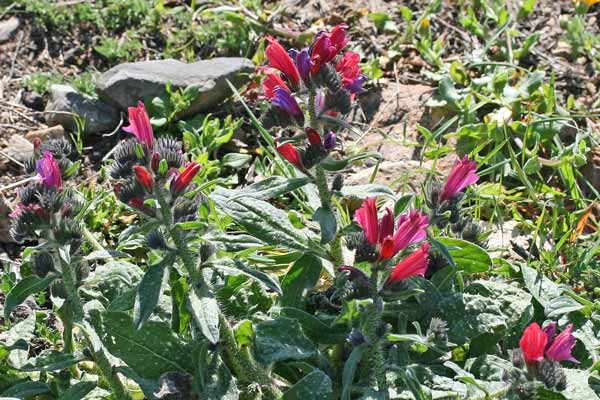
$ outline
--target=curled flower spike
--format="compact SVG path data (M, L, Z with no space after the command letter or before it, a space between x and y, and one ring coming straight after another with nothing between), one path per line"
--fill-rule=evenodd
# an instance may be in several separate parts
M123 128L123 130L134 135L140 143L149 150L153 149L154 136L151 124L143 102L139 101L137 107L129 107L128 112L130 125Z
M532 323L526 328L520 341L520 347L526 362L530 364L533 363L543 361L544 357L544 353L548 340L548 336L537 323Z
M56 161L51 153L47 150L44 150L42 159L37 161L36 170L41 181L44 186L57 189L61 189L62 185L62 178L60 169Z
M292 95L288 89L279 86L274 89L274 96L271 101L276 106L286 111L297 119L303 119L303 113L295 99Z
M299 72L290 56L274 37L269 35L267 38L268 45L265 51L270 66L277 69L285 74L286 78L294 85L298 85L300 80Z
M555 338L553 337L555 330L556 323L553 323L554 327L550 330L543 329L548 338L548 343L546 347L546 355L551 359L558 362L565 360L571 361L578 364L580 362L574 358L571 353L572 349L575 345L576 339L572 334L573 324L568 325L566 329Z
M154 180L151 173L145 168L141 166L134 166L134 170L136 178L141 185L145 189L150 192L153 190L154 184Z
M173 195L177 195L183 192L183 191L189 184L197 174L201 168L200 164L193 162L188 165L184 171L173 179L170 188Z
M332 29L330 33L325 32L321 32L315 36L315 39L311 48L311 59L314 65L311 69L311 73L314 74L318 72L323 64L333 60L342 49L346 46L349 41L347 34L348 26L345 24L340 24Z
M477 163L473 161L469 161L468 156L466 156L461 160L457 160L442 190L441 197L440 197L442 201L448 200L454 197L468 186L478 181L479 177L476 173Z
M303 165L300 154L296 147L289 143L285 143L276 147L277 152L285 159L299 168L303 170Z
M420 276L424 276L427 270L430 244L425 242L420 248L401 261L392 271L387 282L391 284L400 281L409 277L418 275Z

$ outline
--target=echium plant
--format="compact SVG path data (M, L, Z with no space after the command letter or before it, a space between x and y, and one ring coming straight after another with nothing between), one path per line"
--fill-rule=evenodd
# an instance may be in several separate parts
M193 340L204 345L199 364L187 366L187 373L177 370L165 372L159 378L163 395L175 394L181 398L218 398L230 386L236 388L231 373L242 386L263 394L269 399L279 398L280 393L268 372L257 363L248 347L239 345L229 321L217 303L214 285L223 280L213 269L212 260L218 248L201 237L208 229L199 219L198 208L207 202L193 181L201 172L201 165L187 160L181 142L171 138L155 138L151 124L143 103L139 102L138 106L128 108L130 125L124 129L135 136L120 142L109 170L117 198L138 212L143 224L136 229L145 234L145 245L159 257L159 261L150 265L137 288L133 316L134 329L141 329L155 312L162 294L165 280L169 282L173 305L171 325L176 333L191 333ZM230 377L228 383L209 384L215 375ZM183 291L183 299L176 300L174 293ZM183 315L187 313L193 317L188 325Z
M58 307L57 313L61 319L63 327L63 356L47 354L47 359L57 359L67 360L65 367L75 363L68 363L72 359L77 360L75 353L80 351L74 339L74 328L77 327L85 339L85 356L95 363L97 369L108 383L112 391L118 399L129 399L122 383L112 368L102 346L94 339L96 335L94 331L85 321L84 302L80 295L80 290L89 272L89 267L82 253L82 246L86 232L81 223L81 216L85 203L82 195L66 185L66 180L72 177L78 169L79 161L75 161L76 153L69 142L63 139L49 141L43 144L38 139L34 144L34 156L25 164L29 173L37 172L31 184L19 191L19 202L16 208L10 215L12 222L11 234L18 243L26 240L39 242L31 254L30 260L34 274L23 279L8 293L4 307L4 316L7 321L13 309L30 295L49 287L54 302ZM80 371L73 364L69 375L63 376L64 390L69 387L69 376L79 377Z
M336 231L337 225L332 202L332 191L340 189L342 185L341 176L330 183L325 172L340 169L337 165L331 169L329 154L337 147L338 137L335 129L345 124L340 118L349 112L357 94L364 91L363 85L368 77L361 72L359 54L344 50L350 40L347 33L349 26L342 24L333 28L330 32L322 31L317 34L308 48L285 50L279 42L271 36L267 37L268 46L265 51L269 65L263 68L265 78L262 85L265 97L269 100L272 106L264 116L263 121L266 128L277 126L293 131L293 136L287 137L277 136L275 140L277 152L300 171L313 179L319 192L321 207L315 211L313 218L320 223L322 231L321 244L331 243L330 255L333 261L339 263L343 261L340 235Z

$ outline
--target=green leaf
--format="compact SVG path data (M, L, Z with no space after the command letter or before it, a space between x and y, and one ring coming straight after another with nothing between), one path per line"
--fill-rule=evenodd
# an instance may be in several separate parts
M259 270L248 267L241 260L219 259L215 261L206 263L205 265L220 269L234 275L243 274L255 280L264 285L264 286L280 295L282 294L282 290L278 282L275 278L268 274Z
M57 400L81 400L90 392L97 386L94 382L85 381L81 381L72 386L60 395Z
M154 394L160 391L157 379L151 379L143 378L137 374L134 370L128 367L120 366L122 367L116 367L115 371L121 374L137 383L145 396L151 400L155 400L158 398Z
M28 362L19 369L27 372L38 371L55 371L65 369L85 359L85 357L72 354L55 351L50 350L42 353L36 357L28 360Z
M281 317L274 320L266 321L257 324L255 328L255 346L258 360L265 364L269 364L285 360L301 360L312 357L316 353L316 349L314 345L305 335L300 325L295 319Z
M348 331L344 325L338 325L330 326L320 320L315 316L297 308L287 307L283 307L281 310L281 316L291 318L296 320L301 324L304 331L309 338L315 342L321 344L336 344L344 341L348 335Z
M439 83L439 92L440 98L444 100L452 109L456 110L460 110L459 100L460 102L461 97L458 93L451 79L446 75Z
M227 167L236 168L234 169L240 168L252 160L253 156L249 154L235 153L228 153L220 160L222 165Z
M141 329L136 330L131 316L123 312L108 312L104 314L103 323L104 330L101 334L101 340L110 353L120 358L142 378L151 379L158 379L162 373L172 371L193 372L194 361L189 347L172 332L168 323L149 320Z
M380 161L383 159L382 155L378 152L372 151L361 153L345 159L338 160L331 157L325 158L320 164L325 170L335 172L340 171L347 167L351 163L357 161L363 160L369 158L373 158Z
M474 244L461 239L444 237L440 237L435 239L440 243L447 247L449 253L456 264L457 268L468 274L487 272L492 265L492 260L489 254L482 248Z
M291 307L302 308L302 303L304 294L313 288L316 284L321 276L322 264L321 259L311 254L305 254L293 264L292 268L286 274L282 281L282 287L283 295L281 301L282 305Z
M29 296L45 289L56 279L56 275L50 274L45 277L41 278L35 275L29 276L24 278L15 285L9 292L6 297L4 304L4 319L8 320L13 309L23 302Z
M309 238L317 239L314 234L307 229L297 229L291 223L286 212L275 207L266 201L258 200L252 197L234 197L237 192L218 189L213 192L211 196L221 211L235 220L235 222L250 232L256 237L268 244L303 251L307 251L313 249L314 245L309 244Z
M253 345L255 335L254 334L252 321L248 320L244 320L239 322L235 328L235 335L236 341L240 346L249 345Z
M219 306L211 290L204 284L201 288L193 287L188 294L188 306L191 313L203 334L212 344L217 344L219 340L219 315L220 311Z
M3 397L10 397L23 399L24 398L29 398L34 396L43 394L50 393L50 388L45 382L39 381L25 381L17 384L4 391L2 394Z
M319 370L315 370L304 377L283 394L282 400L333 400L333 393L332 382L328 375Z
M310 182L310 179L306 177L300 178L291 178L291 179L279 176L272 176L263 180L241 189L229 191L234 193L232 196L231 200L244 197L251 197L260 200L269 200L280 195L293 191L304 186ZM224 189L216 189L220 191Z
M394 192L386 186L379 184L365 184L361 185L353 185L343 186L341 190L342 196L347 197L356 197L362 199L373 197L379 197L384 196L394 198L395 196Z
M21 345L23 340L29 342L34 337L34 333L36 321L36 316L34 312L25 319L14 325L5 335L5 343L7 347L14 347L15 349L11 351L8 360L8 364L18 369L19 368L26 364L28 356L28 349L23 350Z
M138 286L134 306L134 325L136 329L140 329L152 314L157 305L162 292L163 282L165 278L165 273L174 260L174 256L167 255L158 263L149 267Z
M313 215L313 220L319 222L321 230L321 244L326 244L330 242L335 238L337 230L337 222L334 213L328 208L319 207Z
M342 391L341 400L351 400L352 390L352 386L356 370L362 358L363 354L368 348L367 344L363 343L353 349L344 366L342 378Z

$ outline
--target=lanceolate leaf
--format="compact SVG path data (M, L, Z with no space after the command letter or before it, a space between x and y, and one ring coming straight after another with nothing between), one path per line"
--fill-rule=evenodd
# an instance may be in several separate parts
M48 393L50 392L50 387L45 382L39 381L25 381L17 384L11 387L6 390L0 394L4 397L24 399L22 398L30 398L37 395Z
M167 255L157 264L150 266L146 272L139 285L137 291L134 308L134 322L136 329L140 329L147 320L152 314L159 300L162 290L162 285L165 273L174 260L173 255Z
M382 156L379 152L372 151L368 152L363 152L348 158L339 160L329 157L322 161L320 165L326 170L335 172L340 171L347 167L347 166L353 162L363 160L369 158L374 158L378 160L382 160Z
M241 273L255 280L264 285L264 286L280 295L283 293L278 281L275 278L268 274L259 270L248 267L241 260L234 260L220 259L216 262L205 264L225 271L230 274L236 275Z
M251 197L260 200L269 200L280 195L287 193L302 187L310 182L310 179L306 177L289 179L281 176L271 176L261 181L241 189L228 192L234 192L230 200L235 200L236 198Z
M120 358L142 378L153 379L158 379L162 373L172 371L193 372L194 364L190 347L172 332L168 323L149 320L141 329L136 330L131 316L123 312L108 312L103 315L104 330L101 334L102 341L110 353Z
M29 360L27 364L23 365L20 370L29 372L34 371L55 371L67 368L85 359L84 357L72 354L55 351L49 351Z
M473 243L461 239L445 237L440 237L435 239L447 248L448 252L452 257L458 269L468 274L487 272L492 264L492 260L490 256L485 250Z
M282 284L283 296L281 301L283 306L296 307L301 307L304 294L315 286L321 274L322 266L321 259L311 254L306 254L297 260L282 280Z
M205 337L213 344L219 343L219 307L217 302L209 288L204 285L200 288L196 287L189 291L188 304L190 311Z
M34 275L24 278L15 285L10 291L6 297L4 305L4 319L8 320L13 309L23 302L29 296L45 289L56 279L56 275L50 274L43 278Z
M303 329L307 336L317 343L322 344L336 344L345 341L348 335L348 332L345 325L335 325L332 327L321 321L315 316L297 308L289 307L283 307L281 310L281 315L287 317L295 319L301 324Z
M232 191L216 190L211 197L222 212L230 216L241 226L258 238L268 244L298 250L305 251L310 250L309 242L309 238L317 239L314 234L306 229L298 229L293 226L289 220L287 213L275 207L267 202L250 197L232 198Z
M97 386L94 382L85 381L81 381L72 386L60 395L57 400L78 400L82 399Z
M357 368L364 353L368 348L365 342L357 347L353 349L344 366L342 380L342 393L341 400L351 400L352 385Z
M257 324L255 329L256 333L255 341L257 356L260 361L267 364L285 360L300 360L308 358L314 355L316 351L314 344L304 335L302 328L296 320L283 317L281 317L275 320L265 321Z
M333 391L331 379L323 372L319 370L315 370L307 375L299 381L287 391L283 395L283 400L329 400L333 399Z
M313 220L319 222L321 229L321 244L326 244L330 242L335 238L337 230L337 222L334 213L328 208L319 207L315 212L313 216Z

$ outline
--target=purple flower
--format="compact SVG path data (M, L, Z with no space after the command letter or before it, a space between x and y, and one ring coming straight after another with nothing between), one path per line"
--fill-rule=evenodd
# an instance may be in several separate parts
M62 181L61 172L59 167L56 161L51 153L47 149L43 153L43 158L38 161L36 167L37 172L44 186L52 188L61 189L62 185Z
M572 334L573 324L569 324L566 329L554 338L553 336L555 332L556 323L553 323L553 326L547 330L548 327L543 330L548 336L548 343L546 347L546 355L551 359L558 362L565 360L571 361L578 364L580 362L574 358L571 353L572 349L575 345L576 339Z
M274 96L271 101L276 106L286 111L293 116L299 119L303 117L303 113L295 99L288 90L281 87L276 87L273 92L274 92Z
M325 136L323 144L324 148L328 151L332 150L335 146L337 137L336 133L332 131L331 131Z
M325 96L322 90L318 90L316 95L315 98L314 104L315 108L315 114L320 115L324 112L325 108Z
M366 74L362 74L347 84L345 87L350 93L361 93L365 91L364 87L363 89L363 84L367 81L368 77Z
M308 49L303 49L295 56L296 65L300 75L305 83L308 84L310 77L310 71L314 64L311 60L310 54Z

